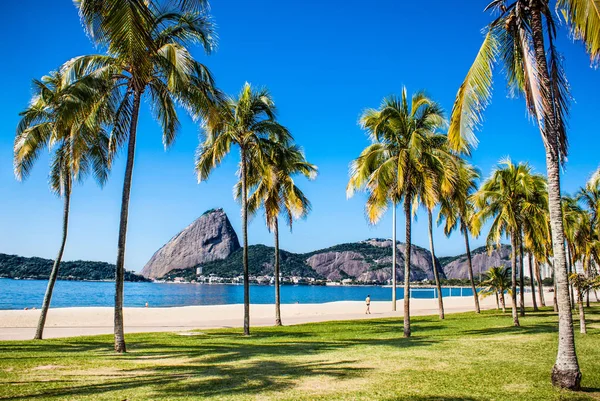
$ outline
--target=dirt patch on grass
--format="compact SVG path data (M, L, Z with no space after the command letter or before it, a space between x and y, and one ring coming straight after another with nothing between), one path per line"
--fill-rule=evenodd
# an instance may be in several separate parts
M49 364L51 365L42 365L35 367L30 370L34 371L53 370L60 369L64 369L65 367L66 366L59 365L55 365Z

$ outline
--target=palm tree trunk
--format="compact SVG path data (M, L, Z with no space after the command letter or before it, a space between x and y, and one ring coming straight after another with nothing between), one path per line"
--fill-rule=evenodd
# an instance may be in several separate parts
M396 272L397 266L397 244L396 231L397 233L396 224L396 204L395 201L393 205L392 216L393 223L392 242L392 303L392 311L396 311L397 307L397 276Z
M436 286L438 297L438 302L439 318L444 320L444 309L442 291L440 282L438 269L436 261L433 239L432 216L432 212L428 208L429 238L430 248L432 260L433 270Z
M524 294L525 290L524 281L524 252L522 231L519 230L519 255L520 260L519 269L519 298L520 316L525 316L525 301Z
M567 253L568 273L569 277L572 273L573 262L571 254L571 250L569 245L566 241ZM574 287L572 283L569 283L570 295L570 300L572 309L575 310L576 306L575 298L574 293Z
M538 284L538 290L539 302L542 307L546 307L544 296L544 291L541 276L539 264L539 262L535 257L534 259L534 264L536 280Z
M498 291L495 292L495 297L497 308L497 310L500 310L500 306L499 299Z
M557 120L555 112L546 95L543 105L545 116L551 118L544 121L546 130L548 134L545 141L550 221L557 286L559 325L559 342L556 362L552 370L552 383L557 386L577 391L580 387L581 377L575 347L572 316L570 307L566 257L564 247L564 232L561 202L560 179L560 164L557 139L557 132L553 122ZM540 6L540 2L531 1L531 22L532 40L542 92L547 94L551 92L550 78L548 71Z
M249 277L248 254L248 201L247 178L247 162L245 149L242 146L241 151L242 179L242 202L243 246L243 268L244 302L244 335L250 335L250 314L249 310L250 306L249 293Z
M277 217L275 217L274 224L274 233L275 255L274 271L275 281L275 316L276 314L275 325L280 327L282 324L280 306L280 267L279 246L278 223Z
M580 329L580 333L583 334L587 334L586 324L585 317L585 313L583 305L583 297L581 293L579 288L577 288L577 298L578 302L577 302L579 309Z
M403 329L404 337L410 337L411 333L410 320L410 271L411 249L411 205L412 201L409 196L405 196L404 204L404 208L406 223L405 239L406 243L405 254L404 283L404 324Z
M64 203L63 220L63 229L62 240L56 260L54 262L50 275L42 306L41 312L38 323L34 339L40 341L43 337L43 332L47 315L50 305L53 291L58 275L59 269L66 243L68 231L68 227L71 189L68 178L65 183Z
M465 241L465 243L468 265L468 272L474 298L475 305L475 309L476 313L480 313L480 308L478 294L474 282L472 263L469 240L468 236L468 232L465 224L461 220L461 227Z
M123 188L122 197L118 242L118 249L116 265L115 284L114 331L114 347L116 352L121 353L126 352L126 347L124 333L123 308L124 290L124 269L128 218L128 213L134 163L136 140L137 127L141 98L141 93L134 91L133 109L128 142L126 166Z
M502 308L502 312L504 313L506 312L505 299L504 293L503 290L500 294Z
M517 267L516 257L517 249L517 241L515 229L511 229L511 246L512 250L511 255L511 293L512 309L513 325L517 327L520 326L517 309L517 295L516 297L517 283L516 275Z
M531 286L532 295L533 309L534 311L538 311L538 308L536 298L535 284L534 280L533 265L533 257L531 253L531 252L528 253L529 261L529 270Z

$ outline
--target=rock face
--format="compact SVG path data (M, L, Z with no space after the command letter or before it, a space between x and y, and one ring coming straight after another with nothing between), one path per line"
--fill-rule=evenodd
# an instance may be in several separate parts
M511 247L503 245L498 249L494 249L489 256L487 250L484 246L471 251L472 257L473 273L475 277L478 277L481 271L481 275L487 272L491 267L504 265L505 266L510 267L511 263ZM469 278L468 271L468 263L466 254L462 254L454 258L443 266L447 278L465 279Z
M328 279L335 281L349 277L361 282L369 283L376 282L385 282L391 278L392 274L391 268L392 262L392 240L370 239L359 243L349 244L344 244L312 253L305 262L318 273ZM430 252L422 248L413 245L411 249L411 281L418 281L426 279L433 280L434 278L432 261ZM397 243L398 257L396 271L398 282L404 279L405 244ZM440 277L445 277L440 265L437 261Z
M144 277L151 278L161 277L175 269L184 269L193 267L199 264L227 258L231 253L240 248L238 238L225 213L222 209L208 211L183 230L156 252L140 272Z

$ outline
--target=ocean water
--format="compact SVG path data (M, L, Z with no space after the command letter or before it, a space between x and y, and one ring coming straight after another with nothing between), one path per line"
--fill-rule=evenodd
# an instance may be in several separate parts
M125 295L124 302L126 307L142 307L147 303L152 307L236 304L243 303L243 286L227 284L181 284L159 283L127 283L125 285ZM373 301L391 301L391 287L375 286L322 286L286 285L281 287L281 303L320 303L351 300L362 301L369 295ZM114 282L57 281L53 292L52 307L114 306ZM47 280L24 280L0 279L0 309L19 309L41 307L47 284ZM267 285L251 285L250 290L251 304L274 304L274 287ZM432 288L412 288L410 298L434 298L437 292ZM468 288L442 288L442 296L472 296L472 290ZM403 299L404 293L403 288L397 287L397 299Z

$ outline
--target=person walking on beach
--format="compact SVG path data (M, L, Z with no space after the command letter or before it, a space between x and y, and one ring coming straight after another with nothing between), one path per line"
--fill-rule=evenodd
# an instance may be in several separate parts
M365 314L371 314L370 307L370 301L371 303L370 295L367 295L366 300L365 298L366 306L366 310Z

